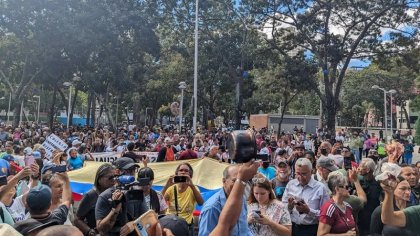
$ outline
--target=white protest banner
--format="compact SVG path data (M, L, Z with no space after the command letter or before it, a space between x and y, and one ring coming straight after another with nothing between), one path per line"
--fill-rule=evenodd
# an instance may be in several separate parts
M50 134L42 144L41 147L43 147L46 151L46 157L50 160L52 156L52 152L58 149L58 150L63 151L66 149L67 149L68 145L62 140L57 136L54 134Z
M136 154L142 156L146 156L148 158L149 162L155 162L157 161L158 153L159 152L136 152Z
M99 153L91 153L91 154L96 162L107 162L111 163L115 161L115 160L121 156L122 155L116 152L101 152Z

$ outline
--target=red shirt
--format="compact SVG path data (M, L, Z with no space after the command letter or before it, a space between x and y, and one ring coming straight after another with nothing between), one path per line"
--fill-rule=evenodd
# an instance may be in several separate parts
M335 203L332 198L321 207L320 213L320 217L319 221L323 223L331 226L330 234L339 234L344 233L355 228L356 227L354 219L352 213L352 209L350 205L346 202L344 202L345 206L346 206L345 213L340 210Z

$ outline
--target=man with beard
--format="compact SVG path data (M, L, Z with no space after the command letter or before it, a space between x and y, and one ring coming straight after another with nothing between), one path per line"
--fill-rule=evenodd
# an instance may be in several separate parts
M303 144L299 144L295 146L294 149L293 153L291 154L287 160L289 164L291 167L291 175L293 179L295 175L295 164L297 160L304 157L304 146Z

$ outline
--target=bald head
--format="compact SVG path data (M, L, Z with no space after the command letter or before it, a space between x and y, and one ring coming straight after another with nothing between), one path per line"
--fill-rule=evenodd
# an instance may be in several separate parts
M58 235L63 236L83 236L82 232L76 227L75 226L65 225L57 225L55 226L47 227L37 234L37 236L54 236Z

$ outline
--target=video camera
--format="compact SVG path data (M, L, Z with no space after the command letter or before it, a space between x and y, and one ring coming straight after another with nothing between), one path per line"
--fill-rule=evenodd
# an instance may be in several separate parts
M137 181L135 181L135 176L122 175L114 178L115 180L118 184L116 188L116 189L121 190L124 195L123 199L126 201L142 201L144 197L143 192L141 189L136 189L135 186L145 186L150 184L150 178L141 178ZM134 186L134 189L130 188Z

